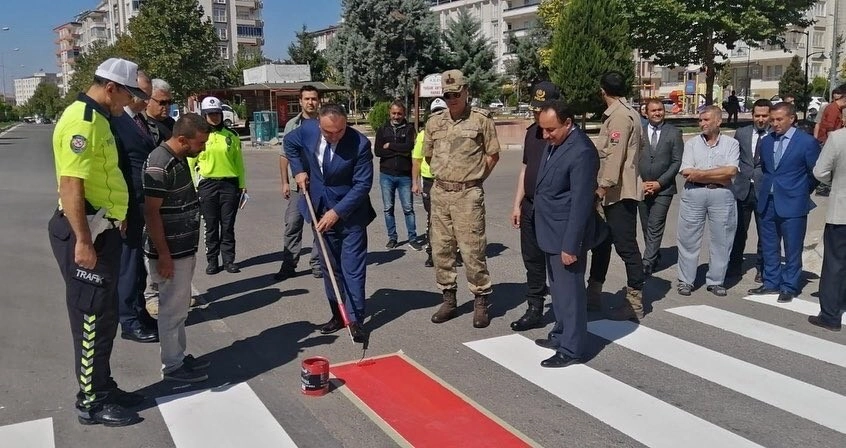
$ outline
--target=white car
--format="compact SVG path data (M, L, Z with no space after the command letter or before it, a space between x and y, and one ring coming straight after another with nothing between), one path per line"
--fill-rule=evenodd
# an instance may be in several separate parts
M505 107L503 103L501 101L497 100L496 100L492 102L491 102L488 107L490 109L501 109Z
M234 111L232 107L226 104L222 104L221 106L223 110L223 122L226 127L231 128L234 126L242 126L243 122L236 112Z
M808 104L808 116L815 116L819 111L823 103L823 97L816 96L812 96Z

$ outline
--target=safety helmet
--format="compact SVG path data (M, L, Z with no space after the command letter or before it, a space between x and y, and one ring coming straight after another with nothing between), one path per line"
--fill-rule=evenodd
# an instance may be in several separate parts
M430 107L430 111L433 112L447 108L447 104L444 100L440 98L436 98L431 104Z
M210 96L203 99L201 103L201 112L203 115L213 113L222 113L222 108L221 103L219 99L213 96Z

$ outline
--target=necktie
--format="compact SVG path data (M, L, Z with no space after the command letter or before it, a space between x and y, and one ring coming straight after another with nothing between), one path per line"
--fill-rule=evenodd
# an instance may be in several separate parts
M652 126L652 134L650 140L650 145L653 150L657 147L658 139L658 128L654 126Z
M756 131L758 136L755 147L753 149L753 163L757 166L760 162L760 149L762 145L762 141L767 131L763 129Z
M775 168L778 168L781 159L783 154L783 136L777 136L777 142L774 154L774 160Z
M134 117L134 120L136 124L144 135L150 135L150 131L140 114L136 114Z
M325 173L328 167L331 160L331 146L332 145L327 142L326 147L325 147L322 159L321 172Z

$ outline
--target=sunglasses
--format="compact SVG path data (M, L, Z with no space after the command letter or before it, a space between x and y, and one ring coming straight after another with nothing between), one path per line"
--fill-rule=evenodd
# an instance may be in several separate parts
M171 105L175 103L174 102L171 98L171 100L159 100L152 98L150 99L158 104L166 107Z
M444 94L443 97L448 100L452 99L456 99L460 97L462 93L458 92L450 92Z

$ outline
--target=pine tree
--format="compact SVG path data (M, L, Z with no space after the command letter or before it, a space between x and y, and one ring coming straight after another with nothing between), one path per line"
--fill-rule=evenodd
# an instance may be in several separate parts
M632 50L628 42L628 23L621 14L621 4L619 0L571 0L560 17L558 27L554 30L550 75L552 79L561 89L562 95L578 115L605 109L599 94L599 79L604 73L614 70L621 72L627 80L627 85L631 86L635 78Z
M799 56L794 55L779 81L779 97L784 98L787 96L793 96L796 101L797 110L802 110L805 99L805 82L804 73L802 69Z
M312 81L324 81L327 76L327 62L321 52L317 50L317 45L312 34L307 31L306 25L303 25L302 30L296 33L296 41L288 45L288 53L291 61L297 64L306 64L310 65Z
M519 92L527 92L532 84L540 80L548 79L548 70L541 62L541 50L549 45L549 32L541 27L531 28L526 36L517 37L512 34L509 38L508 43L510 52L516 56L512 59L506 62L506 74L512 78Z
M481 22L463 8L457 16L448 26L444 34L445 58L450 69L455 68L462 71L468 83L471 96L481 98L484 102L498 95L499 80L494 67L496 56L491 44L481 34Z
M343 22L325 54L330 66L338 72L339 80L356 91L361 91L375 100L401 98L412 93L414 79L421 77L437 69L439 38L439 28L435 15L429 9L429 2L425 0L342 0Z

